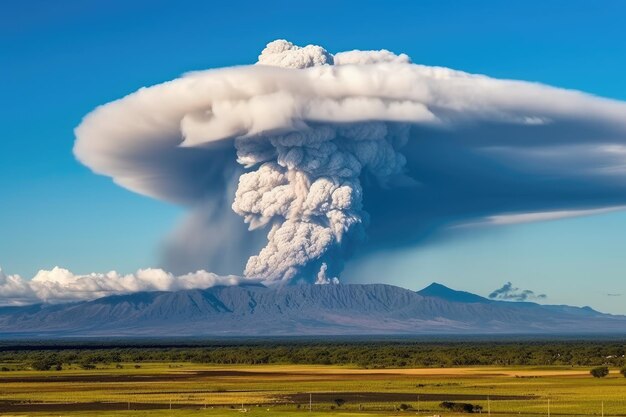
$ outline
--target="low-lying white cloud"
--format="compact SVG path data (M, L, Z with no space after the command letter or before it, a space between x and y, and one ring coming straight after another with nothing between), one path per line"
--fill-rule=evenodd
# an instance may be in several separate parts
M241 278L236 276L220 276L205 271L201 271L177 276L160 269L141 269L132 274L123 274L113 271L107 273L75 274L66 269L56 267L50 270L41 270L31 279L25 279L18 275L7 275L0 268L0 305L20 305L38 303L54 303L96 299L107 295L124 294L145 291L172 291L188 289L201 289L221 285L236 285L241 282Z

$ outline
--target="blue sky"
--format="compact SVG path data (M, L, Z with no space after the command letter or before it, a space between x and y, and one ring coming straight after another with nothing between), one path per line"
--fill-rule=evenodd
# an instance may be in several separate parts
M293 2L110 1L25 1L3 2L0 8L0 121L4 131L0 144L0 265L7 272L30 276L39 269L60 265L81 273L115 269L127 273L141 267L158 265L161 239L183 215L183 209L133 194L94 174L74 160L71 150L74 140L73 129L91 109L142 87L171 79L186 71L254 62L266 42L281 37L298 44L318 43L333 52L351 49L388 49L409 54L416 63L445 66L495 77L529 80L626 100L626 29L623 23L626 5L618 1L550 1L501 2L497 1L342 2L318 1L295 6ZM547 302L589 305L604 311L625 313L626 234L626 212L598 216L495 228L393 255L388 267L355 264L346 270L348 278L357 279L361 268L379 268L384 281L416 289L434 281L485 295L508 280L520 287L548 294Z

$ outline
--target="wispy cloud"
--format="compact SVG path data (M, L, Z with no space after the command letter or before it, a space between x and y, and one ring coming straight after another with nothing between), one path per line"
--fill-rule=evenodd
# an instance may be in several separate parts
M546 294L536 294L534 291L526 289L521 289L513 286L512 282L507 282L501 287L493 291L489 294L489 298L499 300L522 301L535 300L539 299L543 299L547 298Z
M522 213L516 214L506 214L489 216L480 221L462 224L458 227L480 226L489 225L497 226L547 221L587 216L609 213L626 209L624 205L619 206L596 209L568 210L564 210L540 212Z

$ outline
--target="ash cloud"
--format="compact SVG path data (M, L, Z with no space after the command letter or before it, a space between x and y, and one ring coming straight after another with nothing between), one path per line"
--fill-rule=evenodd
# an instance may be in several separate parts
M490 293L488 297L492 299L514 301L519 301L540 300L548 297L544 294L536 294L534 291L526 289L525 290L518 288L514 287L511 282L507 282L501 287L497 289Z
M498 224L498 218L518 221L549 220L579 213L599 213L626 205L626 103L529 82L496 79L443 68L413 64L408 56L387 51L352 51L333 54L318 46L299 47L281 39L267 44L256 64L190 73L172 81L146 88L95 109L76 129L75 156L95 172L112 177L117 184L142 194L189 206L191 216L166 240L165 253L168 269L178 273L201 269L240 274L269 283L299 281L332 282L339 275L346 259L422 244L429 235L463 224Z

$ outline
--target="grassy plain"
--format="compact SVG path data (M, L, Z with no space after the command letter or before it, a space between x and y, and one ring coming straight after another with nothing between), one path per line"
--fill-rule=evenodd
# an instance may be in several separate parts
M413 414L432 415L455 415L439 408L439 404L446 400L482 405L483 411L501 416L524 415L548 415L548 406L552 416L600 415L604 404L604 415L626 415L626 379L614 368L606 378L591 378L588 367L490 367L402 369L362 369L346 366L294 365L215 366L189 363L142 363L138 369L131 363L123 363L121 369L115 365L99 365L97 369L83 370L77 366L67 367L60 371L14 370L0 373L0 415L76 416L231 416L243 413L252 416L340 416L380 416ZM411 406L406 412L397 410L402 403ZM345 400L344 404L338 407L335 400ZM313 402L309 413L309 393ZM0 364L8 367L15 364Z

